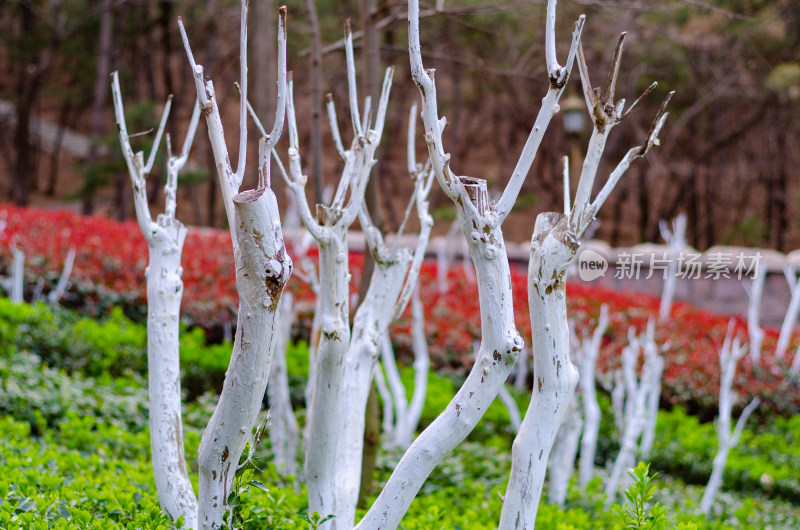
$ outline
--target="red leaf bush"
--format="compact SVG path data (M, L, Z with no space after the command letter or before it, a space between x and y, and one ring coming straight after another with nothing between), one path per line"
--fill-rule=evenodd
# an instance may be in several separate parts
M131 316L143 315L146 310L145 268L147 263L147 247L135 222L119 223L100 217L85 217L69 212L26 209L0 205L0 223L4 224L0 237L0 268L7 270L12 242L26 253L26 278L32 284L42 277L47 285L55 284L69 249L77 249L68 302L91 314L102 314L112 305L122 305ZM667 345L662 400L670 404L680 403L710 419L715 411L719 386L718 348L723 342L729 317L706 313L686 304L675 304L670 321L656 326L657 343ZM184 283L183 314L190 323L210 329L234 320L238 300L229 232L220 230L190 228L183 252ZM473 343L480 335L480 314L476 288L458 267L448 272L448 292L438 292L435 263L424 263L420 276L421 296L426 308L426 331L434 366L463 372L473 361ZM603 302L609 305L611 320L600 355L599 370L604 373L618 365L619 353L626 342L629 326L642 331L650 318L658 316L658 299L639 294L623 293L577 284L568 285L568 310L579 335L591 332ZM777 362L773 355L778 332L766 328L761 365L753 366L747 356L740 364L736 384L741 396L740 406L757 394L764 400L761 412L772 411L787 415L800 411L800 387L787 376L788 361ZM524 266L512 267L512 284L516 310L516 325L525 338L531 335L527 306L527 281ZM393 338L401 354L410 346L408 315L394 326ZM313 302L313 293L295 277L288 284L301 301ZM363 256L352 255L353 293L357 293ZM736 328L746 338L746 326L737 319Z

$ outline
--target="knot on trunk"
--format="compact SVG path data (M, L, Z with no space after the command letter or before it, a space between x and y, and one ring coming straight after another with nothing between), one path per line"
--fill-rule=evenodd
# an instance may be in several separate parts
M566 271L569 263L575 255L579 247L577 235L570 229L568 216L555 212L544 212L537 217L531 245L531 285L538 290L539 296L550 295L556 292L559 297L563 296Z

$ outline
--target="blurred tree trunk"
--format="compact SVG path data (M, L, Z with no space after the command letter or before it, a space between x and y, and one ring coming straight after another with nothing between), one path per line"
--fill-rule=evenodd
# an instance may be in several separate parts
M250 69L253 85L256 89L251 92L249 98L258 117L265 123L270 123L274 118L277 87L277 59L276 52L277 32L277 6L275 0L262 0L252 3L250 12L252 32L250 62ZM276 167L270 156L271 172L271 187L278 198L282 196L283 181L277 172Z
M361 478L358 503L359 508L367 508L367 500L373 493L375 465L378 449L380 442L381 429L380 412L377 397L377 391L373 381L371 388L366 408L363 451L362 456L362 461Z
M323 197L324 179L322 161L322 62L320 27L314 0L306 0L306 6L309 20L311 47L310 61L311 77L310 89L311 105L311 123L312 179L316 201L320 204L324 202Z
M57 28L52 28L52 34L49 42L40 56L36 58L36 50L22 49L22 59L16 68L18 72L16 86L16 133L13 140L16 151L16 159L12 174L12 185L9 198L16 204L23 206L29 203L31 191L37 187L35 151L31 139L30 123L33 109L42 81L43 75L50 65L58 40ZM29 4L20 2L20 32L24 35L31 35L36 31L34 14Z
M108 79L111 68L111 62L114 19L112 9L114 5L113 0L102 0L98 58L90 117L90 136L91 146L86 162L88 173L84 193L82 209L85 215L92 214L95 206L94 197L98 183L92 167L97 163L98 151L98 143L104 118L103 113L103 108L108 90Z
M769 209L773 218L769 226L770 242L778 251L786 251L785 244L785 239L788 228L788 210L787 206L788 186L786 163L788 153L787 146L787 140L790 124L785 121L783 109L777 109L773 121L775 125L774 130L778 131L775 141L774 173L770 179L770 201Z
M54 147L50 157L49 173L47 185L44 191L47 196L52 197L55 195L59 170L59 159L63 142L64 134L70 123L74 108L73 102L69 99L62 104L59 112L58 125L58 129Z
M162 49L161 68L161 75L167 94L175 94L175 85L170 65L170 57L172 50L171 30L175 22L175 18L173 8L173 2L169 0L160 0L159 5L159 16L158 23L160 27L160 32ZM170 120L167 125L169 131L174 137L174 121Z

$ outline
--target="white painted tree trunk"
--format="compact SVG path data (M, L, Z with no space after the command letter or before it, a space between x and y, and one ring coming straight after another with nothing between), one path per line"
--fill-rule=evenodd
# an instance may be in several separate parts
M519 433L513 444L511 473L500 520L500 529L533 529L550 450L576 386L579 374L569 358L569 330L566 316L565 283L567 269L579 246L579 240L593 221L596 214L633 160L646 154L657 142L657 135L665 120L665 106L669 98L662 105L643 145L631 149L613 171L593 202L591 197L596 171L610 130L626 116L639 100L623 113L624 102L614 103L614 91L624 35L619 40L605 90L592 89L579 40L583 19L578 22L566 68L562 68L556 63L554 38L555 2L548 2L547 61L551 79L551 89L545 99L559 94L559 84L552 81L560 77L565 80L571 68L572 58L577 51L587 107L594 120L594 130L583 166L572 209L567 209L571 201L565 196L565 214L551 212L540 214L537 218L531 245L531 259L529 265L529 302L533 334L534 376L533 394ZM563 189L571 189L566 181ZM569 171L563 173L568 180Z
M500 528L533 528L541 494L551 448L574 394L579 375L569 356L569 331L566 312L566 289L565 278L567 267L578 246L574 232L569 231L569 217L556 213L543 213L537 217L531 249L528 279L528 290L533 338L533 368L534 378L532 399L519 432L513 443L511 472L500 521Z
M732 390L737 364L747 349L746 345L741 344L738 337L734 337L734 324L731 319L725 340L719 352L720 368L719 415L715 423L718 439L718 451L713 461L712 473L701 500L701 512L706 515L710 513L714 498L722 483L724 470L730 450L737 444L746 423L750 416L760 404L760 400L757 396L745 407L736 423L734 430L731 433L731 414L733 406L737 398L737 393Z
M765 270L756 270L755 274L750 284L743 284L747 293L749 300L747 316L748 333L750 341L750 357L753 364L757 365L760 361L761 351L761 347L765 333L759 324L763 290L767 274Z
M398 431L400 423L407 413L407 397L400 376L390 339L387 333L381 341L380 362L382 370L376 373L376 382L378 386L378 391L383 400L383 430L388 446L397 446Z
M606 505L610 505L615 499L620 483L623 479L626 471L634 466L634 461L639 444L639 439L646 423L646 398L647 394L644 384L646 377L643 372L641 380L637 377L636 368L640 353L640 346L639 339L630 328L628 344L622 351L622 367L623 387L625 391L623 426L620 441L620 449L611 471L605 490L606 498Z
M147 323L148 349L148 383L150 403L150 438L154 474L159 501L163 509L174 519L183 516L187 526L196 524L197 502L186 470L182 430L179 346L180 305L183 292L182 286L180 258L186 230L180 222L160 216L158 229L149 243L149 263L147 271L148 316Z
M432 220L427 212L427 199L432 177L417 167L409 168L415 179L415 200L422 230L414 256L406 249L387 249L379 232L372 225L362 203L366 184L383 128L393 69L387 70L374 124L370 122L369 102L365 103L363 123L359 113L351 35L348 23L345 38L351 118L355 138L350 149L344 150L336 123L333 101L329 100L328 108L334 143L345 167L330 207L317 205L317 221L312 218L303 189L305 178L302 174L299 158L299 145L291 89L287 107L290 133L290 176L285 177L296 198L303 223L318 242L320 250L319 300L320 340L316 351L313 372L305 469L309 494L309 511L336 516L328 526L332 529L353 528L359 487L364 427L364 413L378 355L380 342L390 323L405 306L413 291L429 237ZM375 260L375 268L366 294L354 317L352 335L349 324L349 277L346 232L358 215L370 250Z
M548 464L548 498L551 503L562 507L566 499L569 482L574 470L575 462L584 422L582 418L578 403L577 396L574 396L568 407L567 413L554 442L552 452Z
M425 135L433 169L440 184L455 204L476 272L481 311L482 337L478 358L466 381L445 410L412 444L396 467L379 497L356 528L372 529L396 528L408 506L431 471L470 432L505 382L524 344L514 325L508 263L500 226L510 211L531 166L545 129L555 113L577 50L583 18L577 24L566 68L559 66L555 57L555 0L548 2L546 50L550 88L512 176L500 199L494 204L489 204L485 181L453 175L443 147L441 134L444 121L439 119L433 71L423 69L419 39L419 6L417 0L409 1L409 48L412 76L422 95ZM579 215L541 214L538 220L531 255L541 266L531 265L530 293L541 290L542 301L531 302L536 344L533 355L567 361L548 368L555 373L555 380L546 382L548 389L564 388L572 392L577 381L577 370L569 363L567 326L563 279L568 263L577 249L577 241L632 160L645 154L654 143L664 119L662 106L645 144L630 151L612 174L595 201L590 203L588 196L599 156L592 158L584 172L593 174L580 182L579 191L587 196L576 199ZM532 408L554 406L559 415L561 396L548 396L531 406L515 443L511 474L499 528L532 528L547 460L537 461L535 470L528 472L534 458L525 459L531 445L520 442L526 438L543 442L536 458L544 457L545 444L548 454L560 418L531 413ZM613 113L602 127L609 130L612 122L622 120L622 105L611 105ZM537 432L536 426L526 428L526 421L545 423L543 432ZM599 105L602 116L609 107L607 94ZM543 369L536 376L542 390L545 385ZM607 92L612 99L615 75ZM544 336L557 340L549 343ZM543 274L543 267L553 274Z
M241 75L240 85L241 95L239 123L239 159L235 172L231 165L212 81L204 79L203 67L195 63L183 25L179 22L184 45L194 76L199 103L205 115L232 239L239 304L237 325L232 355L218 403L201 440L198 457L199 467L198 522L201 528L218 528L227 523L225 515L240 457L256 423L268 381L278 328L278 312L283 288L292 271L292 262L285 250L277 201L271 189L269 156L283 129L286 95L286 8L279 8L278 49L278 99L275 122L271 133L259 141L259 181L257 190L239 192L246 165L247 127L247 0L243 0L241 15L240 59Z
M641 453L647 442L652 446L652 439L648 442L644 440L646 429L654 429L660 394L660 382L663 369L663 360L658 353L658 349L654 341L654 324L651 319L643 336L636 336L632 328L629 331L628 345L622 351L622 371L623 385L625 392L622 434L620 442L620 450L611 472L605 489L606 497L606 504L611 504L615 498L620 485L626 478L625 472L634 466L637 452ZM637 377L637 366L641 352L645 355L641 375ZM640 446L640 438L644 439Z
M625 387L622 374L622 370L617 369L612 373L609 381L612 410L614 416L615 426L620 433L624 430L625 416L624 410L625 404Z
M654 323L651 319L648 323L643 343L644 354L648 369L644 374L648 378L643 383L646 389L645 406L645 423L639 450L640 456L643 460L647 459L655 441L655 436L661 393L661 383L664 367L664 359L659 354L659 349L655 341Z
M267 389L271 421L269 427L269 434L273 455L273 460L279 473L284 476L297 476L296 458L299 435L299 430L292 406L288 381L287 362L288 347L291 340L291 330L296 316L293 293L285 292L281 301L279 328L272 368L270 372Z
M477 269L478 289L481 302L482 338L478 359L465 383L447 407L411 445L395 468L385 487L369 511L356 527L360 529L395 529L425 480L436 465L470 433L496 396L511 370L523 343L514 326L509 269L501 232L498 227L489 225L471 201L460 216L463 231L474 236L470 241L470 252ZM484 186L482 200L486 198Z
M319 302L320 324L320 339L315 354L314 379L308 382L312 387L312 402L307 414L307 421L309 426L306 452L305 469L309 496L310 512L316 511L324 516L331 514L347 518L345 506L353 505L353 515L357 499L360 476L360 472L347 473L345 477L337 474L337 462L345 457L346 448L339 445L343 440L341 427L343 423L341 416L344 411L347 379L344 364L344 357L350 343L349 309L349 278L346 230L331 228L329 240L319 244L319 271L320 291Z
M800 348L799 346L796 352L791 366L789 372L790 377L797 377L800 372Z
M71 248L68 252L66 257L63 269L56 286L48 295L48 303L53 304L57 304L64 295L69 284L69 280L72 270L76 253L75 249Z
M797 271L795 267L785 267L784 274L786 279L791 293L791 297L789 305L781 327L780 334L777 342L775 355L777 359L783 359L790 343L795 325L800 311L800 278L797 277Z
M10 274L6 281L7 286L6 288L9 294L9 299L14 303L20 303L24 302L24 275L25 253L14 244L12 243L11 249L12 255L12 260Z
M609 320L608 306L603 303L597 324L589 340L585 339L581 343L579 363L579 371L581 375L579 382L579 388L584 420L584 426L581 438L579 470L579 485L583 490L592 478L594 470L594 463L601 416L601 411L597 400L596 387L596 380L597 360L603 336L608 326Z
M320 491L327 491L333 500L330 513L317 510L320 514L334 513L336 517L331 528L352 528L355 521L355 508L358 498L365 420L366 405L382 341L388 330L389 325L404 308L414 288L429 237L432 220L427 213L427 193L422 187L430 188L430 179L417 181L416 194L422 229L415 253L411 254L407 249L391 250L387 249L378 231L371 224L364 210L360 217L375 265L367 291L353 319L352 337L337 368L342 371L342 386L335 394L330 387L325 394L320 394L318 383L314 403L325 402L319 409L328 409L328 420L336 423L321 434L332 438L325 447L334 447L333 461L319 462L316 455L307 454L307 462L314 461L316 468L307 463L307 469L328 469L332 482L322 485ZM314 440L316 425L312 423L310 441ZM328 372L321 363L318 374ZM398 392L405 399L402 384ZM323 345L326 333L323 319ZM324 290L325 282L321 275L321 285ZM309 486L310 503L313 495ZM309 453L313 450L310 442ZM404 409L403 418L407 416Z
M669 318L677 282L677 273L678 259L681 253L687 247L686 234L686 227L687 219L686 215L682 213L675 218L672 223L672 229L671 231L664 220L660 221L659 226L662 236L669 247L670 258L661 297L659 312L659 321L664 322Z
M279 323L278 312L283 288L291 273L292 262L285 250L281 233L280 218L274 194L269 188L243 192L233 197L236 224L234 228L238 248L236 263L237 287L240 294L238 320L232 356L218 404L203 435L199 451L199 522L203 528L219 528L223 523L240 457L255 425L267 386Z
M197 528L197 502L186 469L182 430L179 347L180 306L183 293L181 255L187 231L183 225L175 219L175 190L178 172L186 163L199 118L199 108L195 108L181 155L176 157L168 150L167 207L165 213L152 222L146 194L146 178L151 170L171 105L171 97L167 102L151 153L146 164L142 152L136 153L131 148L125 120L118 75L116 71L112 75L112 90L116 120L122 149L131 179L137 221L148 246L149 259L146 271L148 310L147 316L149 415L151 453L156 489L161 507L174 521L183 516L186 527Z
M402 383L388 335L383 336L381 351L381 363L384 369L385 378L379 373L376 378L384 404L383 428L389 445L406 448L412 443L423 409L427 388L427 379L429 367L429 357L424 329L424 313L417 288L411 300L412 318L411 328L413 354L414 386L411 400L407 398L406 390Z
M424 311L422 303L419 297L419 289L416 289L411 301L412 323L412 345L414 356L413 368L414 372L414 389L407 409L406 420L400 423L401 427L397 441L401 446L408 447L412 442L421 417L427 392L427 384L430 360L425 329Z
M381 374L377 375L378 388L384 402L383 428L389 445L407 448L413 440L424 404L427 387L427 378L429 366L429 358L426 339L424 332L424 314L417 289L412 299L412 347L414 354L414 385L412 397L408 400L405 388L402 383L388 335L383 338L381 352L381 363L384 369L385 379Z

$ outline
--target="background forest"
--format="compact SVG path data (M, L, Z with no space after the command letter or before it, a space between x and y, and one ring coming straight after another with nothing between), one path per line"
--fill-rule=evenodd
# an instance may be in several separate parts
M800 188L792 172L798 165L798 123L793 119L800 103L800 4L791 0L673 0L655 3L642 0L561 1L557 33L564 34L580 12L589 16L584 39L589 64L609 64L616 33L629 32L618 92L638 94L655 78L660 87L630 119L631 125L611 136L605 158L614 162L646 132L650 119L668 89L676 89L660 148L631 170L600 215L602 223L596 236L618 246L659 239L658 220L686 211L689 243L700 250L722 243L766 246L786 252L800 245ZM193 85L175 22L180 15L192 32L197 58L215 80L223 115L236 116L238 2L231 0L190 1L168 0L9 0L0 4L0 194L19 205L73 204L84 213L101 212L122 220L132 215L130 188L117 144L107 75L119 69L132 133L154 128L168 94L175 96L167 130L179 135L188 121L194 99ZM460 172L483 176L500 188L508 177L539 107L545 73L541 33L544 2L458 0L422 6L425 64L438 70L440 110L449 118L445 139ZM339 102L346 101L342 21L352 17L357 47L367 48L359 65L363 93L377 93L381 68L393 63L397 68L374 194L389 228L398 226L403 208L391 198L406 195L404 127L410 105L419 98L408 71L405 3L381 0L290 2L289 70L293 70L303 148L317 195L336 177L336 158L324 124L319 140L308 133L328 91ZM544 143L507 229L509 240L527 240L535 212L556 209L561 202L560 157L584 145L590 130L568 136L559 118ZM225 221L212 173L213 161L207 141L199 141L182 176L178 216L191 224L221 226ZM252 102L260 116L270 116L274 102L274 0L252 1L250 86ZM431 203L437 221L454 216L445 195L436 190ZM155 163L150 200L162 203L163 163ZM321 61L319 82L312 75L317 60Z

